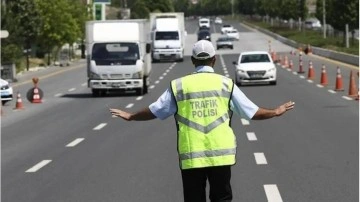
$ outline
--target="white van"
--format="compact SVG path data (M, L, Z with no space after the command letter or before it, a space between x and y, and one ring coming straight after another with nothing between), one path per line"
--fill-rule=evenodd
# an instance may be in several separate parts
M199 27L205 27L210 28L210 19L206 18L202 18L200 19L199 20Z

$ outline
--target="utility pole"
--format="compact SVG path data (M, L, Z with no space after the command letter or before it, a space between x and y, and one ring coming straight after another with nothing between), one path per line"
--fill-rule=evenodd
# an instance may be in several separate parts
M232 14L232 18L234 18L234 0L231 0L231 6Z
M326 11L325 4L325 0L323 0L322 2L323 6L322 4L323 8L323 38L326 38Z

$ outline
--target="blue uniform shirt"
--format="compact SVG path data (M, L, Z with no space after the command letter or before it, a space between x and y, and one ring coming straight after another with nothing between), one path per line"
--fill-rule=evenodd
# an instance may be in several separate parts
M251 119L257 111L259 107L246 97L246 96L235 84L230 102L230 109L240 116L247 119ZM170 88L168 88L154 103L150 104L149 108L152 113L159 119L163 120L176 113L176 102L173 96ZM195 69L196 72L214 72L213 68L209 66L200 66Z

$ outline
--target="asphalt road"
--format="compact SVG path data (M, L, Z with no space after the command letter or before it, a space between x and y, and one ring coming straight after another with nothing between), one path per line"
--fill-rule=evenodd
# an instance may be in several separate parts
M186 28L188 32L184 63L154 63L149 93L144 96L136 96L130 92L126 94L112 94L104 97L94 98L86 85L86 69L84 60L67 67L55 67L23 76L18 83L14 83L14 90L22 94L24 110L14 110L15 100L4 105L1 120L1 164L2 202L95 202L132 201L137 202L182 201L182 186L177 157L176 145L177 141L174 120L172 116L164 121L156 120L145 122L128 122L111 117L107 107L121 108L131 111L137 111L155 101L169 86L170 81L194 71L190 60L191 46L196 41L197 21L187 21ZM276 86L260 85L240 87L242 91L259 106L271 109L289 100L296 102L295 109L281 117L262 121L247 121L236 115L232 118L232 125L238 141L237 162L232 171L232 178L234 201L278 202L282 201L301 202L350 202L359 200L359 103L348 97L347 92L350 70L359 70L354 67L311 55L304 56L303 61L313 61L317 79L308 80L306 74L297 74L298 56L290 55L292 48L272 40L272 49L294 61L294 69L278 67L278 82ZM229 22L240 31L240 40L236 42L234 50L221 50L217 52L216 72L234 78L234 67L231 62L236 60L241 51L250 50L268 50L271 38L234 22ZM40 78L39 86L44 92L43 104L31 104L25 99L26 92L33 86L30 79L35 76ZM343 75L344 91L335 91L336 66L339 66ZM321 65L326 64L329 83L326 87L319 86ZM212 25L213 43L219 35L220 27Z

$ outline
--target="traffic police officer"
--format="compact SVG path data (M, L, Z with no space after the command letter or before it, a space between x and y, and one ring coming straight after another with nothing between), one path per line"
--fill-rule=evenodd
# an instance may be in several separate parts
M294 102L290 101L273 109L267 109L259 107L249 100L241 90L236 86L232 80L226 77L215 73L213 68L216 60L215 54L215 50L211 42L204 40L200 40L194 44L191 58L195 68L195 72L186 76L173 80L169 88L160 96L158 100L149 106L135 113L131 113L118 109L109 109L112 115L130 121L150 120L157 118L163 120L170 116L175 115L178 137L178 144L179 162L182 176L184 199L185 202L206 202L206 181L209 180L210 190L210 195L209 197L212 202L227 202L232 201L232 193L230 181L231 175L231 166L235 164L236 148L236 138L230 126L232 112L242 115L244 114L249 119L257 120L270 118L284 114L285 112L294 108Z

